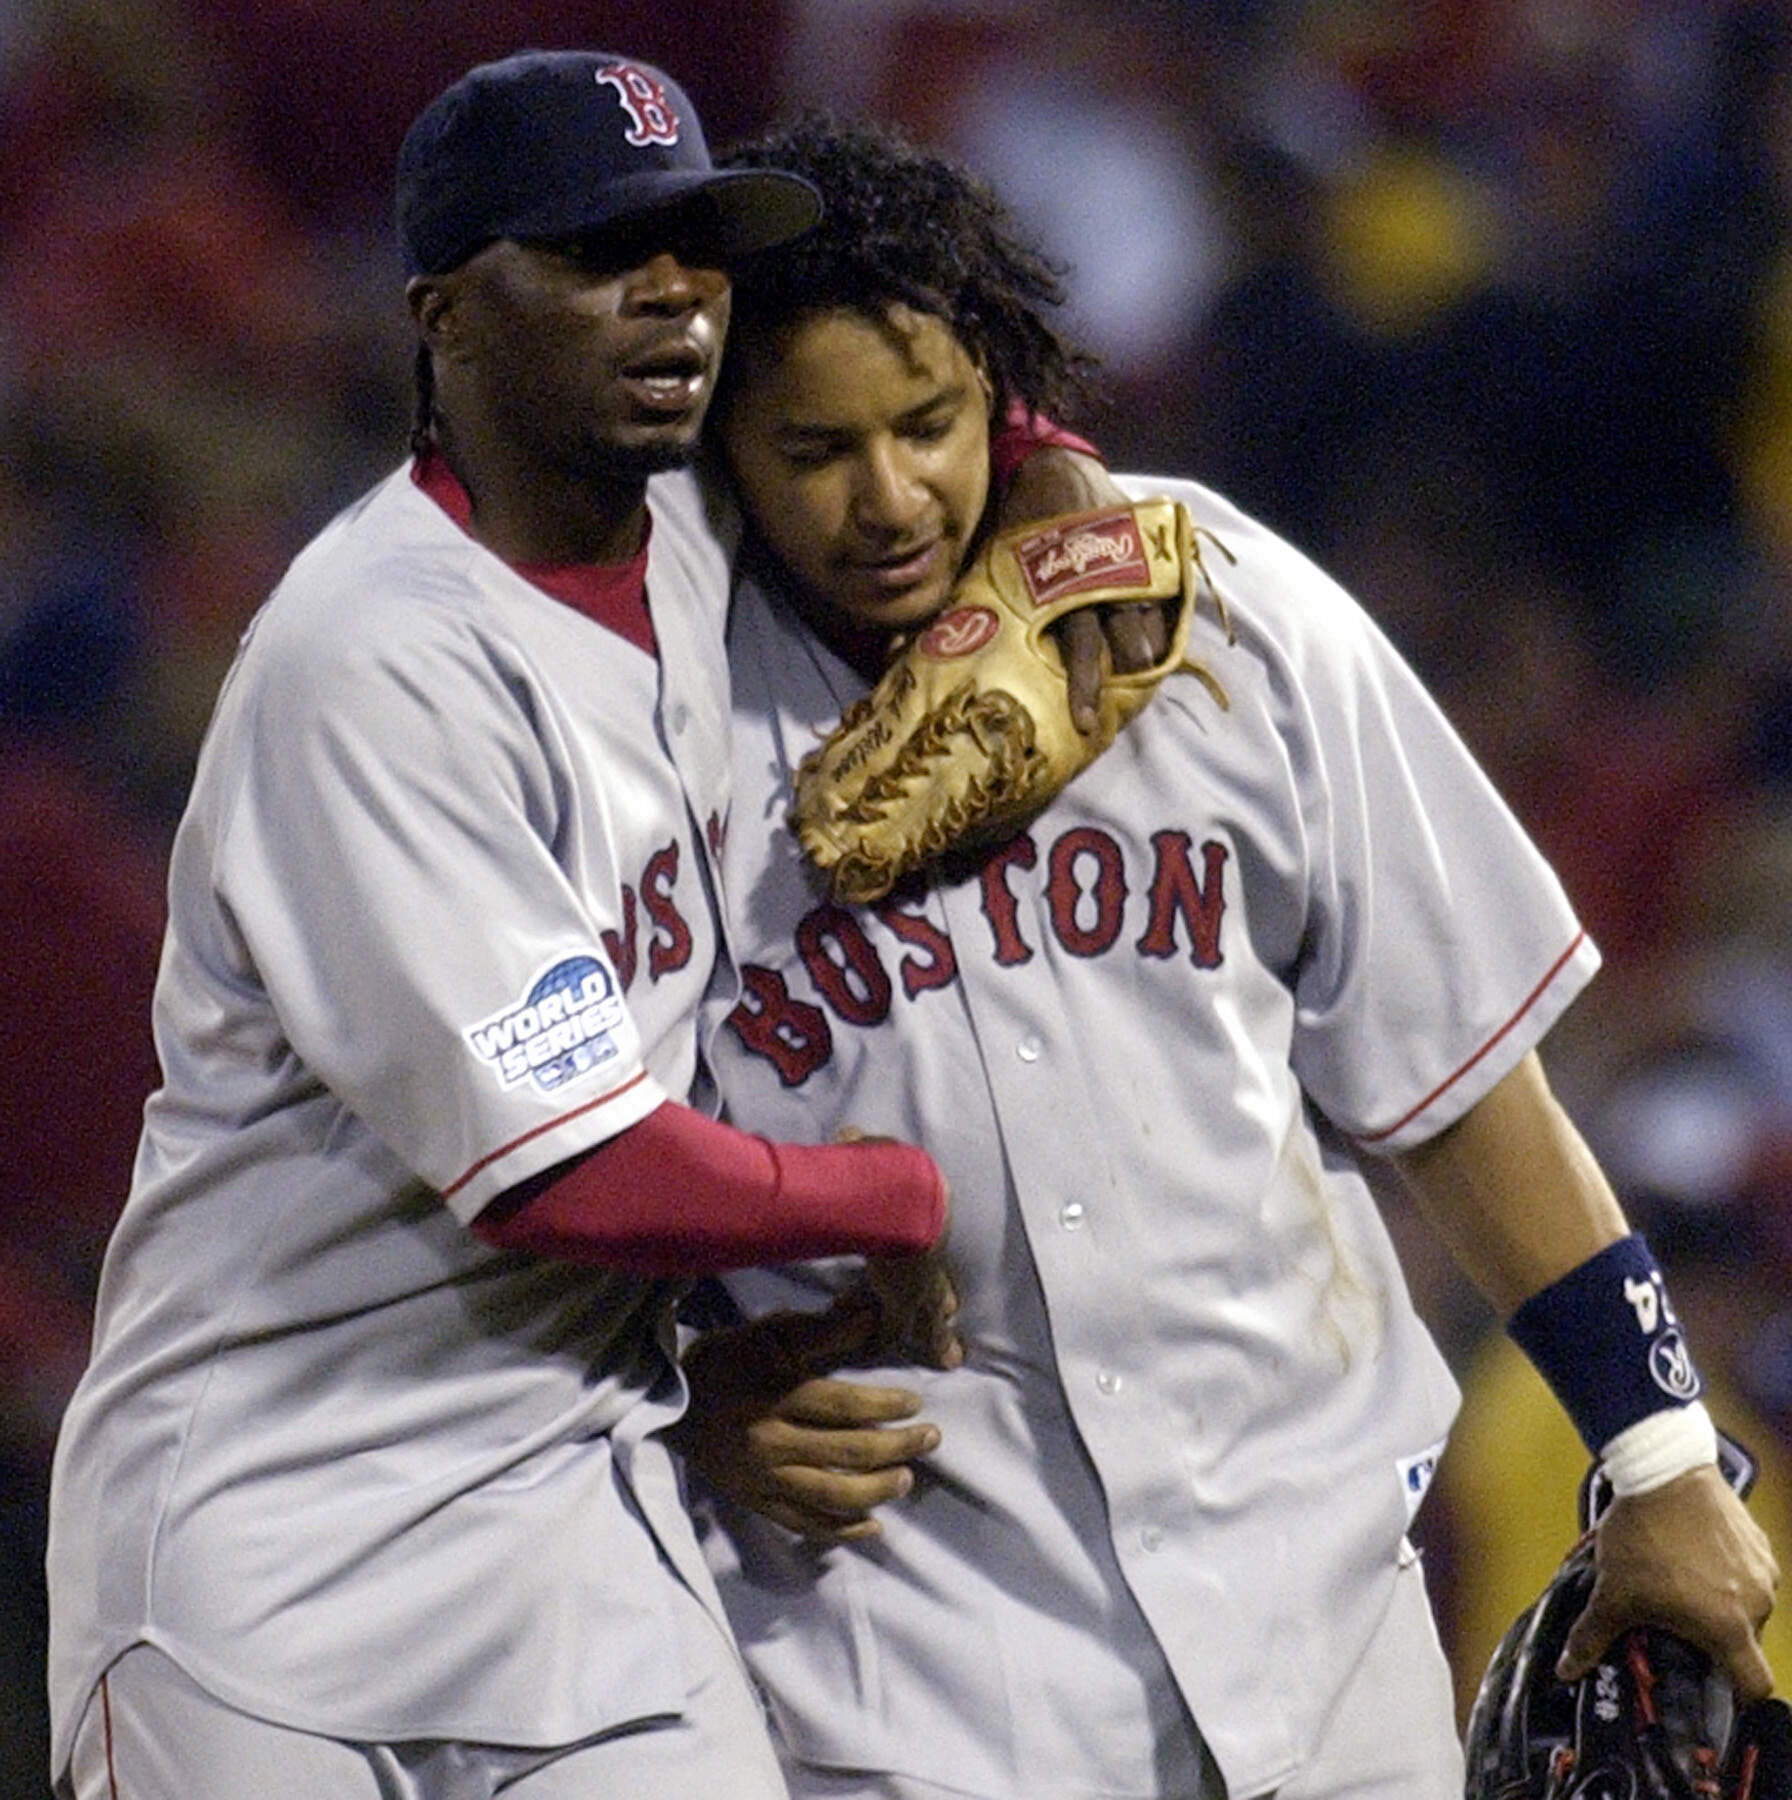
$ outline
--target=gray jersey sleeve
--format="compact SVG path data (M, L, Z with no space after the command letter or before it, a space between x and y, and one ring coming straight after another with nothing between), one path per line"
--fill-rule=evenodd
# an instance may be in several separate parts
M1303 872L1306 912L1301 953L1292 974L1296 1009L1290 1059L1303 1088L1335 1124L1378 1152L1406 1149L1443 1129L1486 1093L1549 1028L1598 967L1599 959L1558 879L1431 696L1363 608L1290 546L1210 498L1217 533L1239 558L1227 571L1241 631L1258 636L1250 647L1263 672L1263 698L1285 761L1277 771Z
M575 832L550 716L519 650L451 604L410 593L400 633L373 619L321 641L301 605L263 622L235 675L218 728L238 736L232 784L216 796L213 880L221 940L213 947L244 981L260 981L298 1060L429 1184L450 1194L467 1217L504 1185L639 1118L664 1096L648 1074L602 935L617 922L597 915L593 897L621 890L600 831ZM575 852L584 863L576 886L562 860Z

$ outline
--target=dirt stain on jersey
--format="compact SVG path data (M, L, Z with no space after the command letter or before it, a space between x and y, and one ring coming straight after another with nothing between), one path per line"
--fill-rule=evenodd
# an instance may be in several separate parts
M1287 1191L1299 1195L1314 1230L1297 1239L1295 1271L1318 1290L1317 1310L1322 1330L1343 1369L1350 1368L1357 1353L1374 1353L1385 1333L1385 1295L1354 1262L1325 1183L1318 1142L1304 1120L1296 1118L1284 1139L1279 1173Z

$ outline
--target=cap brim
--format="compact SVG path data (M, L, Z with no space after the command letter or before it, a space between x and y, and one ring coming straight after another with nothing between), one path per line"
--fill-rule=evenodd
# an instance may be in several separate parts
M792 241L811 229L822 215L820 192L805 179L783 171L743 169L725 170L660 171L613 183L605 193L601 217L581 220L572 230L604 231L619 227L635 228L664 216L685 247L730 261Z

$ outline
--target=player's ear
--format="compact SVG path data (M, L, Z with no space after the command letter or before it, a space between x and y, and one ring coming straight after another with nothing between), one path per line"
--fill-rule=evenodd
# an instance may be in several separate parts
M433 354L452 353L456 339L458 286L451 271L446 275L419 275L409 280L405 292L406 301L421 338Z
M978 357L973 361L978 383L984 395L985 410L993 425L1000 423L997 419L996 392L995 384L982 357Z

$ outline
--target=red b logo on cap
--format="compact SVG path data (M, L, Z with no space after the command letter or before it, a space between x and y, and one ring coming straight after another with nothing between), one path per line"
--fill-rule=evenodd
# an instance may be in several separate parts
M628 143L635 146L654 144L669 146L677 144L680 121L662 83L647 71L633 64L619 62L606 65L596 72L595 80L614 88L631 121L631 128L624 134Z

